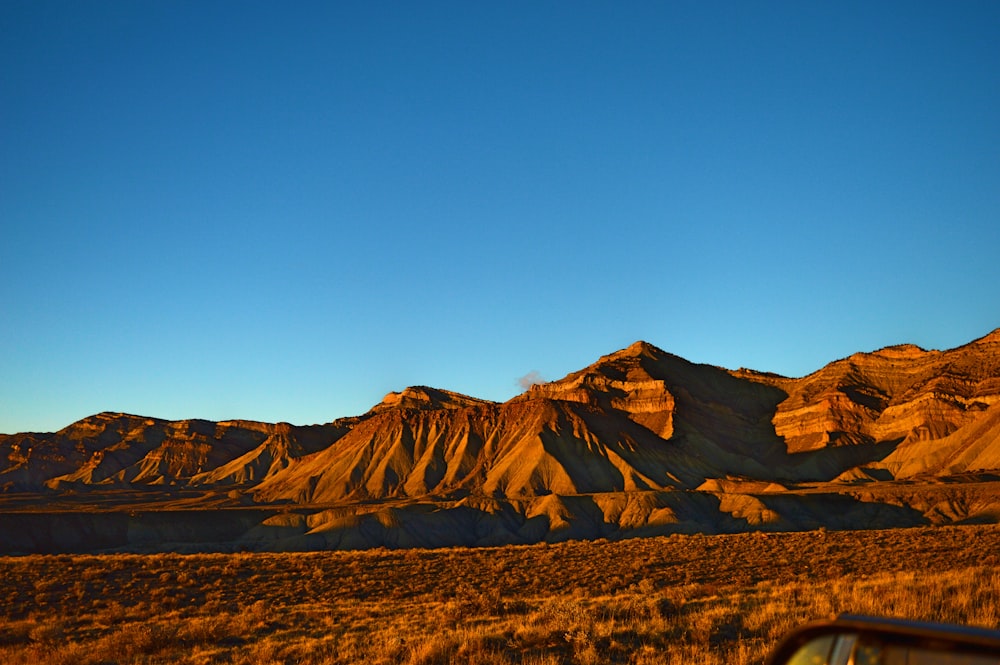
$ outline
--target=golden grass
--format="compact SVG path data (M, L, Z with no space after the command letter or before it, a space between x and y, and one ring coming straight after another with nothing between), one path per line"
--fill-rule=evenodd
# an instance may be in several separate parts
M0 558L0 662L18 664L74 663L309 664L366 662L404 665L458 663L759 663L781 635L800 622L844 612L906 617L1000 628L1000 528L993 526L882 531L693 536L480 549L254 554L42 556Z

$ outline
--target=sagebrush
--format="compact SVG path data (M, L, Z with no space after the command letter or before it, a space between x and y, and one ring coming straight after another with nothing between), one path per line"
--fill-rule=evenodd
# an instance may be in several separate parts
M882 531L686 536L502 548L266 554L39 556L0 558L4 592L0 598L0 661L13 664L81 663L308 664L372 662L390 664L500 663L760 663L779 637L800 622L847 612L1000 627L1000 529L991 525Z

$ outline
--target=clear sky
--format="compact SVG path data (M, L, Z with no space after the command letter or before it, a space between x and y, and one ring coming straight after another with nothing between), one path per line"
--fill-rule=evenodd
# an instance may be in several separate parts
M908 341L931 349L956 347L1000 327L1000 2L980 2L246 2L3 0L0 17L0 432L51 431L104 409L166 418L249 419L309 424L364 412L390 391L421 383L499 401L515 396L529 371L554 380L640 338L693 361L801 376L850 353Z

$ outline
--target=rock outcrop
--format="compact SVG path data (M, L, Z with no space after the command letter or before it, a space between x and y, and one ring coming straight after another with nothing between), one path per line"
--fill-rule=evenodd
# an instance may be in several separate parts
M859 353L835 362L801 379L757 375L755 379L786 391L789 397L780 403L773 417L776 434L784 439L789 453L800 453L842 446L890 444L895 446L917 442L940 440L983 418L988 408L1000 400L1000 329L967 345L948 351L926 351L912 345L892 346L870 353Z
M640 341L557 381L541 384L502 404L420 385L390 394L365 414L311 427L241 421L168 420L103 412L55 432L0 435L0 513L24 493L35 493L34 506L61 505L50 522L81 533L104 533L99 542L130 548L129 532L175 533L159 521L107 517L107 532L64 506L66 500L100 514L88 497L114 496L112 512L120 514L137 495L154 507L161 498L175 509L177 493L185 494L182 512L194 506L244 510L237 540L245 547L288 548L509 543L573 537L604 537L695 530L712 531L919 524L1000 518L1000 505L993 494L1000 475L1000 330L956 349L937 351L904 344L843 358L801 379L692 363ZM940 498L935 488L943 483L966 488L964 498ZM20 532L18 542L61 542L58 533L32 539ZM898 490L922 482L925 493Z

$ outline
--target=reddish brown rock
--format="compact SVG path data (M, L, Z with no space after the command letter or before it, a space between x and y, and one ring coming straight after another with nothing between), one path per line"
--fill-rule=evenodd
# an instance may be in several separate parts
M170 501L172 508L300 505L302 513L276 515L264 510L241 537L246 547L285 548L483 544L682 531L909 525L1000 520L996 486L1000 466L1000 330L956 349L935 352L904 344L852 355L801 378L695 364L639 341L559 380L537 385L502 405L422 385L391 394L365 414L309 427L243 421L169 421L117 413L96 414L55 433L0 435L0 497L35 491L23 504L85 505L98 512L103 491L119 512L123 501ZM185 532L169 520L118 516L101 541L151 542ZM52 517L46 534L36 539L15 529L0 536L19 543L59 543L61 525L78 535L105 532L71 510L72 517Z

